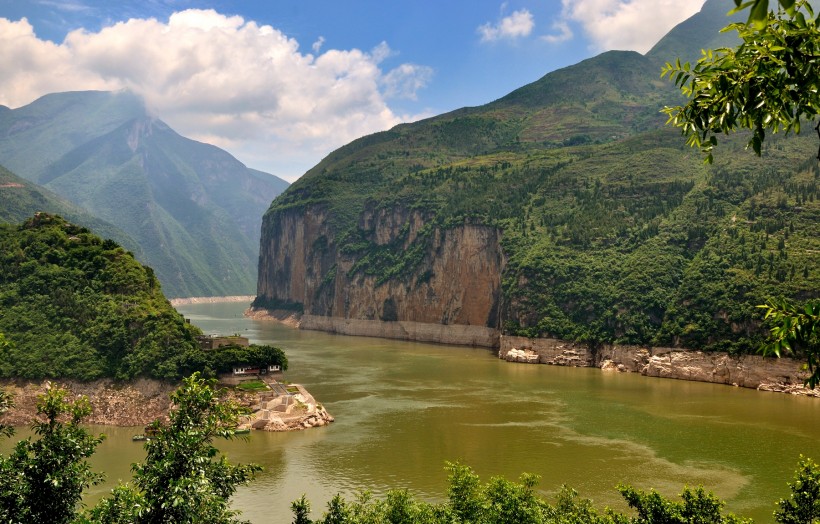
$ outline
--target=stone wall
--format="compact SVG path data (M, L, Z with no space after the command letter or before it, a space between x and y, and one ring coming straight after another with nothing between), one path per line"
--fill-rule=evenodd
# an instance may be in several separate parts
M769 391L775 391L813 396L820 396L820 391L807 389L802 385L808 374L801 361L785 358L767 358L757 355L742 355L736 356L718 352L707 352L669 348L649 348L636 346L604 345L596 349L555 339L534 339L501 335L500 340L499 358L514 362L536 363L582 367L598 367L605 370L639 373L646 376L716 383Z
M348 335L364 336L458 345L467 345L483 347L498 347L498 330L482 326L457 324L450 325L405 321L389 321L367 320L311 315L303 315L300 324L300 329L316 330Z

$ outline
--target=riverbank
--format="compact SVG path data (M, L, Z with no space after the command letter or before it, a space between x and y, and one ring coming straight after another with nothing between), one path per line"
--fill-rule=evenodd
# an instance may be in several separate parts
M820 389L806 389L803 384L808 375L802 361L786 358L767 358L757 355L730 355L726 353L659 347L653 348L606 344L594 350L585 345L556 339L542 338L534 339L502 335L494 329L478 326L443 325L396 321L360 320L299 314L292 311L248 308L244 315L257 320L271 320L299 329L315 330L340 334L458 345L467 345L497 349L499 358L512 362L580 367L596 367L603 370L638 373L644 376L723 384L753 389L814 397L820 397Z
M758 355L730 355L726 353L659 347L650 348L635 346L605 344L594 350L582 344L576 344L561 340L544 338L535 339L501 335L498 358L511 362L579 367L597 367L604 371L627 372L638 373L645 376L722 384L753 389L814 397L820 397L820 389L808 389L803 384L809 374L802 361L788 358L769 358Z
M50 387L59 387L69 390L69 398L83 395L88 397L93 412L84 421L89 424L120 426L143 426L157 420L166 420L172 405L169 397L178 385L148 379L140 379L126 383L119 383L108 379L86 382L65 380L35 381L4 379L0 381L0 388L13 395L14 405L2 418L3 423L15 426L29 426L35 419L38 398ZM244 426L271 431L286 431L299 430L326 425L335 420L301 385L291 384L297 390L291 395L279 395L267 391L259 393L226 387L226 397L249 409L251 413L244 421ZM284 410L276 407L284 404ZM283 402L282 396L287 397Z
M493 348L498 346L499 334L497 330L483 326L455 324L443 324L406 321L390 321L355 319L302 314L285 310L269 310L262 308L248 308L245 312L245 316L258 320L273 320L300 329L326 332L347 335L410 341Z
M210 303L235 302L245 302L249 303L253 302L256 297L253 295L242 295L238 296L201 297L175 298L169 299L170 304L174 307L182 305Z

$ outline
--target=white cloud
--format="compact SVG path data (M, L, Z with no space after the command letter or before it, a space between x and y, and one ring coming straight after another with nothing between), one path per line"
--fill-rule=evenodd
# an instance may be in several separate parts
M415 100L417 99L417 91L425 87L429 82L433 75L433 71L430 67L411 64L403 64L389 72L383 77L382 82L385 87L385 97L390 98L401 98Z
M481 41L486 42L491 42L503 39L514 39L529 36L534 27L534 22L533 15L526 9L522 9L514 12L510 15L501 19L501 21L494 25L489 23L484 24L477 28L477 31L481 37Z
M313 46L315 55L300 53L298 42L270 26L261 26L237 16L227 17L212 10L188 10L173 14L166 23L153 19L131 19L94 32L79 30L69 33L61 45L39 39L26 19L15 22L0 18L0 103L16 108L50 92L90 89L131 89L145 99L151 110L182 134L224 147L251 166L275 170L280 166L292 166L274 174L295 178L328 152L360 136L388 128L409 118L395 114L386 102L386 97L411 97L429 82L432 72L424 66L406 64L384 73L378 65L393 53L385 42L370 52L330 49L320 54L322 38Z
M563 8L563 20L575 22L581 25L596 50L607 50L616 49L646 52L662 37L677 24L698 12L705 0L562 0Z
M321 49L325 42L325 40L324 36L320 36L312 45L312 49L316 54L320 53Z
M562 21L555 22L552 26L556 33L545 35L540 38L552 44L558 44L569 40L573 38L574 34L566 21L560 20Z

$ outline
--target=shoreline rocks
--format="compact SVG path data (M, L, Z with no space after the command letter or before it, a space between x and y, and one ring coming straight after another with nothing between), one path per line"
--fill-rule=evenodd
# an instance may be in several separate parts
M92 414L84 421L89 424L121 426L140 426L145 425L157 419L166 417L171 406L170 395L178 386L156 380L140 379L126 383L118 383L108 379L99 380L85 383L71 380L30 381L17 379L13 380L0 380L0 388L14 395L14 406L2 417L4 422L12 425L19 426L30 424L35 419L37 398L44 393L48 385L67 389L72 397L83 395L88 397L93 409Z
M158 419L165 421L172 406L170 396L178 385L147 379L140 379L126 383L118 383L108 379L94 381L85 383L67 380L30 381L18 379L2 379L0 387L14 396L14 406L1 417L3 423L15 426L23 426L31 424L35 420L37 399L49 386L67 389L70 393L70 397L87 396L92 406L92 413L84 422L89 424L119 426L144 426ZM258 427L270 431L291 431L323 426L333 422L334 418L300 385L291 384L300 391L294 395L293 407L271 417L262 425L253 425L257 414L263 412L264 397L267 392L259 393L246 392L236 389L226 389L228 398L255 411L240 427Z
M731 355L719 352L709 353L701 351L659 347L649 348L636 346L604 345L594 350L582 345L555 339L534 339L501 335L498 358L511 362L581 367L597 367L604 371L631 372L650 377L666 378L723 384L760 390L816 397L820 397L820 389L808 389L802 385L808 374L801 361L787 358L768 358L757 355Z

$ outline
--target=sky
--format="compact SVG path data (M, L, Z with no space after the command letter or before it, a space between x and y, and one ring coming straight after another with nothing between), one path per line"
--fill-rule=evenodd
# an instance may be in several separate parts
M361 136L459 108L486 104L553 71L611 49L645 52L670 29L699 10L705 0L122 0L0 0L0 104L16 109L50 92L129 89L141 96L152 113L184 136L222 147L248 166L294 181L333 150Z

